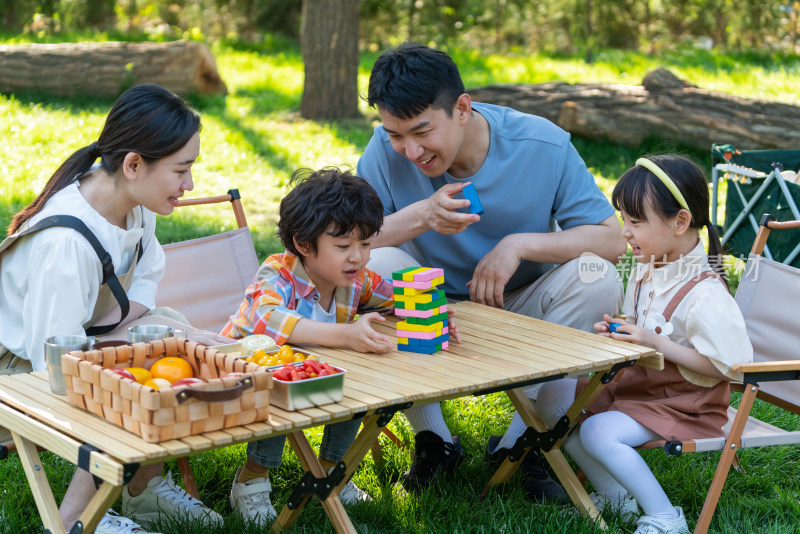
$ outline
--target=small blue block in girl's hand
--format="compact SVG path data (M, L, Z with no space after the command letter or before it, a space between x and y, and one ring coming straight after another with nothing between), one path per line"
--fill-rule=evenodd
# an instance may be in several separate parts
M617 328L623 325L622 324L622 323L615 322L609 324L609 331L613 333L623 334L628 335L627 333L623 332L617 332Z
M477 192L473 184L469 184L462 189L465 199L469 200L470 204L469 209L470 213L480 215L484 213L484 210L477 194Z

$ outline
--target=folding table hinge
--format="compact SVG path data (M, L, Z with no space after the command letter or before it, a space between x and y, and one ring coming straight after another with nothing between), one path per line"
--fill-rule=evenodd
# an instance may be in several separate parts
M605 373L601 379L601 383L606 384L613 380L620 370L631 366L635 364L637 360L630 360L615 364L610 370Z
M380 427L386 426L397 412L410 408L413 404L413 402L407 402L379 408L374 412L380 416L377 421L377 425Z
M130 481L138 470L141 464L138 463L132 463L128 464L123 464L123 483L126 484L130 482Z
M77 466L85 471L90 472L90 457L92 452L103 452L99 449L89 444L84 444L79 447L78 454L78 459ZM101 478L96 475L92 475L95 487L97 490L103 482Z
M550 451L558 440L565 436L570 427L570 419L565 415L560 418L553 428L545 432L538 432L533 427L528 427L521 437L520 436L510 450L508 456L509 460L516 462L521 458L526 448L540 449L546 451Z
M346 464L341 461L336 464L328 475L322 478L317 478L310 471L305 472L300 482L293 491L288 500L287 505L290 510L296 509L307 495L315 496L320 500L326 499L334 488L343 480L346 472Z

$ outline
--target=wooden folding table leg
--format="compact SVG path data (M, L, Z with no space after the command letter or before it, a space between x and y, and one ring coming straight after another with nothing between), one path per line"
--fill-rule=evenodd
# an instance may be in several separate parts
M549 451L542 451L543 455L550 465L554 473L575 505L581 512L597 522L600 528L605 529L607 526L575 473L564 456L560 448L567 435L556 441L554 447ZM547 432L547 427L533 408L529 400L521 389L517 389L508 392L509 396L526 425L533 428L539 432ZM579 396L568 411L570 413L578 402L583 403L585 398L597 398L590 394L585 396ZM581 404L578 413L587 405ZM594 386L591 380L587 388ZM597 384L603 385L598 379ZM578 419L569 419L574 422Z
M54 534L65 534L65 528L59 514L57 505L53 495L52 490L37 450L35 444L17 433L11 431L19 456L44 527Z
M105 513L119 497L122 492L123 486L116 486L108 482L103 482L81 515L79 520L83 523L84 532L92 533L95 529Z
M323 478L327 476L317 458L307 439L301 430L288 434L289 441L303 468L317 478ZM338 491L332 490L328 497L321 502L336 532L351 534L356 534L357 532L338 497ZM307 494L294 509L290 509L287 503L283 508L274 522L272 528L273 532L280 532L292 526L312 496Z
M705 534L708 529L732 463L736 457L736 452L741 445L741 436L746 424L759 389L758 385L747 384L744 389L738 409L727 438L716 470L710 486L699 518L694 531L695 534Z

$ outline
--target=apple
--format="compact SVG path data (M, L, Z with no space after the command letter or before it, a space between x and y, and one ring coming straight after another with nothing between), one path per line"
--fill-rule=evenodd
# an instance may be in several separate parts
M222 378L233 377L240 377L249 376L250 374L251 373L235 372L229 372L222 375L221 376Z
M178 380L172 383L172 387L186 386L190 386L203 383L206 381L200 378L189 377L191 378L186 378Z
M155 391L159 391L160 389L167 388L171 387L172 385L168 380L161 378L152 378L146 381L143 385L149 387L153 388Z
M137 381L136 380L134 376L131 372L124 368L112 368L111 371L125 378L129 379L133 381Z

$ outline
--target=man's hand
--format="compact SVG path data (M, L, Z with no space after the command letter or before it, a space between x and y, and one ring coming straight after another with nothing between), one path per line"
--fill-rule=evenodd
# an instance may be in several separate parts
M358 352L362 352L385 353L391 351L394 347L389 338L379 333L371 327L372 320L382 322L386 319L378 313L374 312L370 312L362 316L356 321L346 325L348 329L346 340L347 347Z
M467 283L470 293L470 300L498 308L503 308L503 294L507 283L519 267L521 260L516 236L512 234L503 239L487 254L481 260L474 271L472 280Z
M457 199L453 196L460 192L469 182L464 183L448 184L442 187L422 203L422 217L428 227L440 234L453 234L462 232L471 224L480 220L480 216L476 214L462 213L453 210L469 207L470 202L465 199Z

